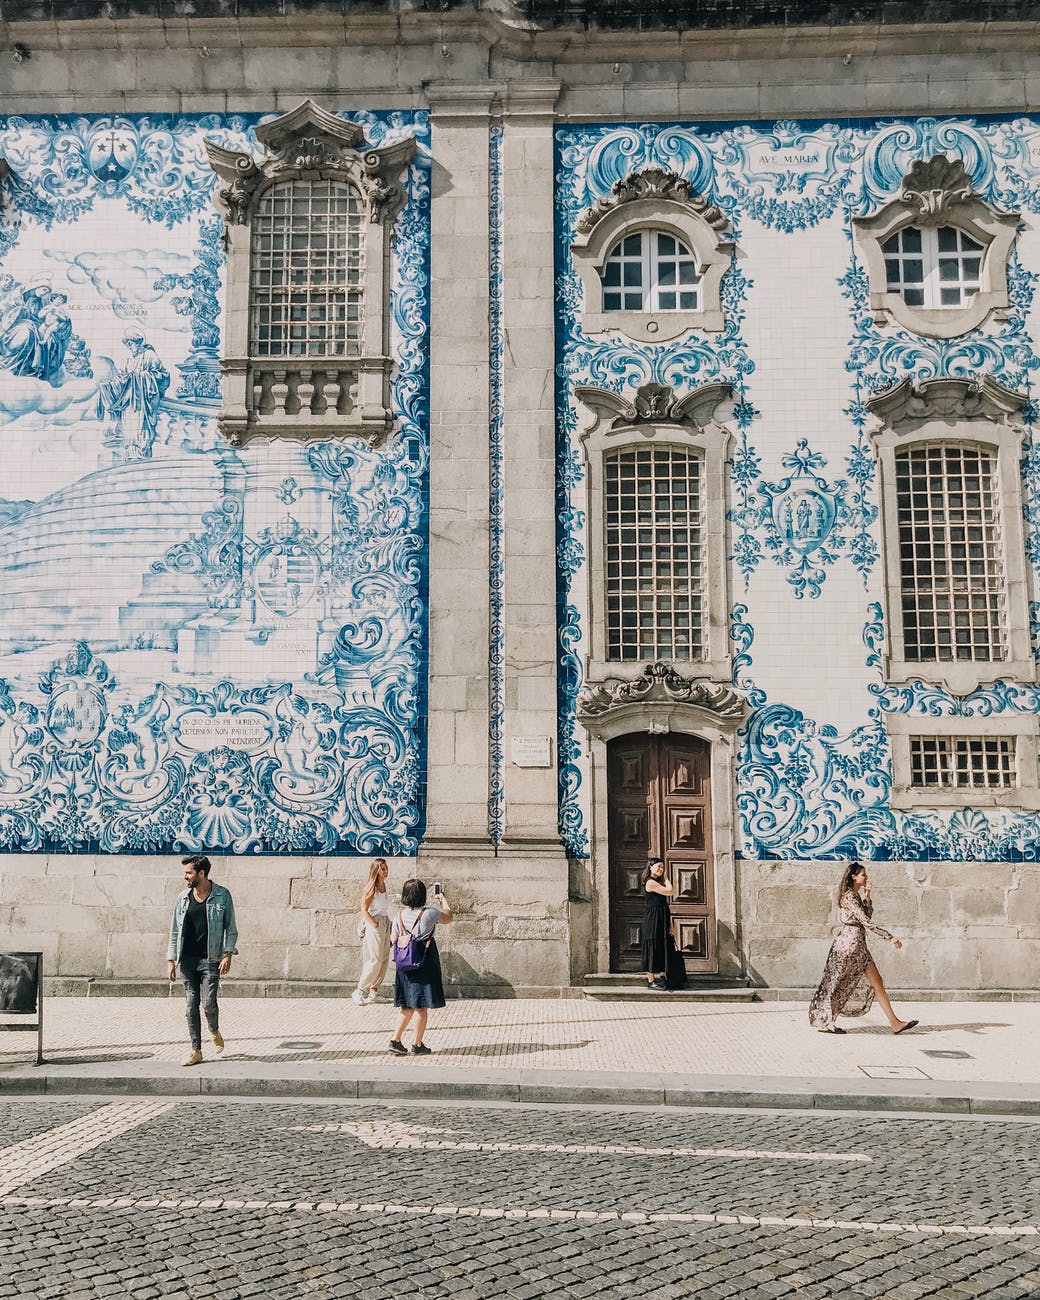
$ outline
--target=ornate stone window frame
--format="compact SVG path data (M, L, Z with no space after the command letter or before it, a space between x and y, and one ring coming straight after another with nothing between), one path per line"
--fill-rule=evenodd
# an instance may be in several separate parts
M976 193L961 160L938 154L929 160L917 160L904 178L900 192L873 215L852 220L867 265L874 322L882 326L894 322L919 335L937 338L953 338L981 325L990 315L1001 320L1008 307L1007 263L1020 220L1020 213L1002 212ZM909 307L901 293L888 291L883 245L891 236L910 226L929 227L954 226L984 246L979 290L963 308L932 309Z
M893 778L890 803L893 808L918 810L972 807L999 807L1030 811L1040 810L1040 763L1037 758L1040 741L1040 718L1033 714L1003 713L984 717L944 716L940 717L900 714L885 714L885 721L891 747ZM1005 789L924 789L913 787L910 748L911 736L998 736L1016 738L1016 786Z
M727 237L728 219L720 209L693 191L688 179L658 168L650 168L615 182L610 198L600 198L577 222L577 235L570 248L583 288L582 330L587 336L615 331L644 342L665 342L694 329L719 332L726 326L721 302L721 279L731 264L734 243ZM701 308L695 311L603 311L601 275L608 256L623 237L638 230L662 231L676 236L689 247L697 259L700 274Z
M223 406L218 420L222 434L236 447L258 436L304 440L354 434L377 443L392 427L389 387L391 366L390 329L391 248L393 223L407 200L399 178L415 153L415 140L408 137L380 149L368 145L362 128L306 100L289 112L256 127L256 136L266 155L260 160L207 139L205 145L211 165L219 178L215 201L226 222L227 302L223 359ZM261 196L274 184L294 179L336 181L356 188L367 207L366 247L363 289L364 320L361 356L346 358L254 358L250 356L250 305L252 222Z
M597 969L608 971L610 918L609 875L608 742L623 735L680 733L704 739L711 745L711 790L715 916L717 932L716 957L721 975L743 976L735 864L736 842L735 802L737 733L747 714L746 700L728 682L702 677L687 677L666 663L645 664L638 679L612 677L583 689L577 704L577 719L589 733L592 822L591 872L595 909Z
M1027 399L986 376L976 379L941 378L915 382L907 379L868 400L867 406L882 423L870 435L878 456L885 579L887 644L884 662L885 679L892 685L922 679L959 695L998 680L1033 682L1037 672L1030 639L1029 586L1020 465L1024 429L1014 421ZM1007 577L1007 658L997 661L906 661L901 613L901 563L896 492L896 454L900 449L931 444L986 448L996 455L1005 572Z
M586 658L586 680L594 683L609 677L638 678L646 662L608 660L606 648L606 595L604 493L604 459L607 454L647 446L667 446L698 454L702 458L706 581L705 658L681 662L683 669L726 680L731 677L731 649L727 622L729 606L726 525L726 465L733 434L716 419L719 407L733 395L730 384L716 383L699 387L679 398L669 385L646 384L637 389L633 400L601 388L579 387L575 394L597 417L580 438L586 464L589 577L588 621L592 651Z

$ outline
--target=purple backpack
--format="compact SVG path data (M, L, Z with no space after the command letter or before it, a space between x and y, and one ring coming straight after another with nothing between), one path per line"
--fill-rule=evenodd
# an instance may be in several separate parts
M419 911L411 931L405 927L401 913L397 917L398 934L394 944L393 953L396 970L411 972L419 970L424 962L433 937L432 933L424 939L419 939L416 935L425 907Z

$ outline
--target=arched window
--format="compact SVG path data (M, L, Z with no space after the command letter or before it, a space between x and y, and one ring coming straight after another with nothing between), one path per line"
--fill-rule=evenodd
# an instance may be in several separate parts
M991 314L1000 319L1008 307L1007 266L1020 214L1000 211L976 193L961 160L938 155L914 162L897 195L870 216L854 218L853 225L866 262L870 287L870 304L876 324L895 323L919 335L951 339L981 325Z
M291 179L272 186L259 197L252 225L251 288L251 355L263 357L335 357L360 355L362 342L365 220L361 194L352 186L338 181Z
M581 328L586 335L610 332L645 341L662 342L677 338L690 329L721 330L726 326L721 297L721 280L731 265L734 245L728 234L728 217L716 206L694 191L687 178L654 167L616 181L609 196L600 198L578 218L571 254L583 289Z
M652 445L613 452L604 457L606 644L608 661L699 660L705 656L705 574L702 454L671 445Z
M673 233L645 228L626 234L611 250L602 270L603 312L622 311L658 312L696 311L700 309L700 280L695 253Z
M966 307L972 297L979 292L982 261L985 251L984 245L954 226L926 227L909 226L896 233L883 243L888 292L900 294L909 307L933 309L957 309Z

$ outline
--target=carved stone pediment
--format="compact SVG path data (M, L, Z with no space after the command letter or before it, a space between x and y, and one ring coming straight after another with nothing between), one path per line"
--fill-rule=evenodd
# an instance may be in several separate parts
M594 430L605 422L611 430L629 429L644 424L672 424L699 431L713 422L719 406L732 396L732 385L725 383L703 385L680 397L670 385L648 383L637 388L633 399L599 387L581 386L576 389L576 395L598 418Z
M646 725L649 730L671 730L670 725L654 728L654 714L666 715L677 706L695 710L725 730L733 730L741 723L746 711L746 701L731 685L705 678L686 678L668 663L656 662L646 667L641 676L633 680L611 677L598 684L588 684L580 694L577 705L577 719L595 733L613 714L626 715L638 710L648 715Z
M224 183L216 197L228 223L246 224L255 195L263 186L294 177L318 177L342 180L354 184L367 199L370 222L391 221L405 201L398 177L415 153L415 141L411 137L379 149L368 146L361 127L326 111L308 99L291 111L256 128L257 141L265 148L266 155L260 162L249 153L230 150L207 138L205 142L209 162Z
M868 399L867 408L889 427L896 429L907 423L919 424L934 419L960 420L981 419L1006 423L1021 410L1027 400L1025 396L1003 386L989 376L982 376L974 379L939 378L917 381L908 378Z
M618 180L613 186L611 196L598 199L577 221L576 228L579 233L587 235L608 215L624 204L647 199L679 202L691 208L716 232L721 233L729 227L728 218L717 206L693 191L689 180L673 172L668 172L655 166Z
M977 197L971 178L968 174L961 159L939 154L928 160L916 160L903 180L900 199L915 208L917 224L937 224L947 219L951 208L968 203Z

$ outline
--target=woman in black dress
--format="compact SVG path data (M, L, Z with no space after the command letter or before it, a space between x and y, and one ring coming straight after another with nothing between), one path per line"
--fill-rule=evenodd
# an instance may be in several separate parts
M642 931L642 962L649 988L667 990L666 978L668 955L668 940L671 924L669 900L674 893L674 886L665 876L665 863L659 858L650 858L642 873L641 881L644 892L645 910Z

